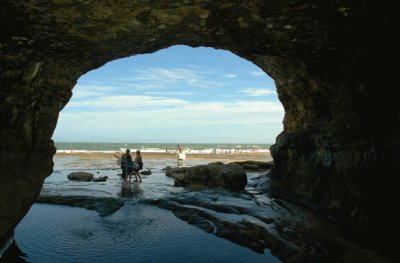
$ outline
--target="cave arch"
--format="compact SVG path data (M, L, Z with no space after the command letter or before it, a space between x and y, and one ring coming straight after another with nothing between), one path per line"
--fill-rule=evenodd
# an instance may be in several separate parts
M391 179L399 170L399 129L398 110L390 111L395 102L386 94L381 97L390 103L375 111L369 106L375 101L375 91L366 84L367 60L367 4L363 1L338 1L322 4L318 1L212 1L207 0L155 2L139 1L79 1L56 1L45 4L41 1L2 1L0 20L2 25L0 63L1 102L0 109L1 128L0 189L0 241L4 240L29 209L40 190L44 179L52 170L52 157L55 151L51 137L56 125L59 111L65 106L71 96L71 90L80 75L111 60L137 54L149 53L172 45L207 46L228 50L256 64L275 80L279 97L285 109L284 130L278 137L272 151L274 159L275 194L304 204L329 216L343 225L374 231L386 213L378 204L389 197ZM389 120L395 120L395 124L380 117L382 113L389 114ZM382 181L376 183L375 177L383 173ZM376 200L372 196L376 190L381 194Z

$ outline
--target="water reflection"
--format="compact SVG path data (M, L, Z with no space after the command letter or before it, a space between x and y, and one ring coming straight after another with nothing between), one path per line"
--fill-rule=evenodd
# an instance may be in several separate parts
M97 213L84 209L53 205L35 204L27 215L17 228L15 237L23 251L13 252L12 260L5 260L0 262L15 262L16 257L22 262L52 262L56 254L59 262L146 262L159 263L168 262L183 263L196 261L197 262L280 262L267 252L263 253L255 253L238 242L240 246L210 234L179 219L170 211L143 204L147 200L171 200L173 205L177 200L175 196L185 204L198 205L200 211L205 204L211 203L218 208L227 206L236 207L251 207L253 200L212 189L208 190L190 190L174 187L174 180L166 176L162 170L165 166L173 165L167 161L149 160L145 164L153 171L152 175L145 176L142 183L121 180L117 174L120 170L102 169L97 168L92 170L81 169L109 177L106 182L72 182L67 180L67 175L75 170L68 165L58 172L47 178L41 194L55 196L81 196L97 198L119 197L126 204L116 212L106 216L101 216ZM205 220L203 224L214 226L213 222ZM229 215L223 217L221 221L230 220ZM186 210L188 214L194 210ZM212 211L213 218L217 215Z
M269 254L256 253L249 249L207 233L200 229L177 218L170 211L128 200L126 205L112 215L100 218L97 213L89 210L64 206L40 204L34 204L28 214L15 229L15 239L19 246L25 253L15 250L16 246L12 247L14 252L6 251L14 256L1 262L24 262L23 259L32 263L55 262L144 262L159 263L172 262L176 263L199 262L217 263L222 262L238 263L243 262L279 262ZM132 185L132 193L138 186Z
M143 191L140 187L140 183L136 182L131 182L126 180L122 180L121 188L120 197L128 198L139 197L143 195Z

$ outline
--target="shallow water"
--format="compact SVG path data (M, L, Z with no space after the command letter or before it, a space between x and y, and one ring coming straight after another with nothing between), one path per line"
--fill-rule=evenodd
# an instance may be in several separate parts
M189 198L199 200L216 199L212 203L220 205L231 204L247 206L252 202L248 196L243 196L216 189L195 189L174 187L172 179L165 176L162 168L168 165L175 165L169 160L146 160L144 169L152 169L153 175L143 177L143 183L125 182L117 175L119 171L113 160L100 162L81 161L73 157L55 158L55 172L46 179L41 195L113 197L125 200L125 205L114 214L101 218L97 212L65 206L41 204L35 204L15 230L15 243L4 256L2 261L18 259L29 262L280 262L267 249L262 253L257 253L252 250L205 232L199 228L179 219L171 212L158 207L144 204L145 201L163 199L168 200ZM109 176L107 182L101 183L68 181L66 175L73 171L87 171L99 176ZM242 220L240 215L221 214L225 220L232 221ZM187 164L194 165L203 163L200 161Z
M53 205L35 204L28 214L15 230L15 239L21 251L25 253L24 259L29 262L177 262L278 262L267 250L265 254L259 254L228 241L209 234L176 218L172 213L155 207L132 202L124 206L121 210L109 217L101 218L94 212L79 208L75 208Z

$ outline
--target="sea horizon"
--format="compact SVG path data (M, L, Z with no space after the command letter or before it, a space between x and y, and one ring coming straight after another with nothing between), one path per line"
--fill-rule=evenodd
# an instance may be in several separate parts
M175 151L178 144L190 153L197 153L240 152L264 152L268 151L272 143L142 143L114 142L54 142L58 152L104 152L123 151L124 149L139 150L146 152L162 152Z

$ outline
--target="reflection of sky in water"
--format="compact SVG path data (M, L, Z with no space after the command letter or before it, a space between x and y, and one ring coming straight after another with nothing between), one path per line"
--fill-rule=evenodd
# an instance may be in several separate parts
M275 257L271 256L268 250L263 254L255 253L249 249L206 233L198 228L178 219L170 212L156 207L140 204L132 201L126 204L121 210L110 216L103 218L99 217L96 212L83 209L51 205L35 204L27 215L18 226L15 231L15 240L20 249L28 256L24 257L30 262L54 262L55 257L60 262L173 262L177 263L198 262L279 262Z

